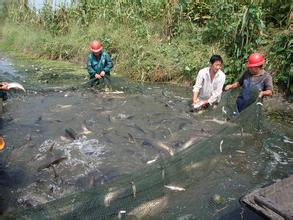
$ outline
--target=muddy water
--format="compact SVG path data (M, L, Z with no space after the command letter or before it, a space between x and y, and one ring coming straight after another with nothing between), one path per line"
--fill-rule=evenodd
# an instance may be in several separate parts
M10 98L5 104L1 122L1 132L6 142L6 148L1 154L2 167L1 172L1 192L3 200L1 207L3 212L18 207L29 207L44 203L64 196L74 192L101 185L114 180L122 175L131 173L142 169L160 158L167 158L182 150L188 141L192 145L210 138L221 130L222 124L210 118L189 112L190 100L190 89L163 85L135 85L113 80L113 92L105 92L90 88L77 86L80 80L70 80L72 84L63 89L52 84L46 85L43 90L41 84L33 84L29 79L31 72L15 67L12 61L2 56L0 70L5 80L22 82L29 89L26 94L18 93L9 93ZM244 154L226 155L215 155L208 160L208 164L218 167L215 171L208 167L202 167L199 172L194 173L194 178L200 175L201 180L196 180L197 187L193 187L193 192L182 196L177 196L173 206L178 207L189 200L196 201L199 212L212 213L205 216L227 219L261 219L248 210L243 211L240 207L238 200L244 193L269 180L284 176L290 171L289 166L292 151L286 152L290 149L292 137L287 137L286 141L273 141L278 153L269 147L267 153L258 146L254 146ZM210 198L214 193L224 192L227 204L223 213L210 205ZM267 154L262 157L268 160L259 164L255 163L260 153ZM195 210L183 210L182 215L193 212ZM280 142L286 145L284 149L278 146ZM255 145L255 138L250 141ZM272 169L267 172L262 169ZM254 172L254 176L249 175Z
M162 156L170 155L158 146L157 142L162 142L174 147L175 152L191 135L190 131L200 131L198 137L207 135L206 131L201 133L202 126L198 127L190 122L191 116L183 111L187 104L186 100L164 100L155 95L132 94L98 93L87 91L64 92L48 93L44 95L32 94L28 96L11 98L5 106L5 112L3 116L2 129L6 142L6 162L10 169L23 170L27 179L23 181L23 187L30 182L41 181L56 175L53 170L40 168L56 159L66 157L56 168L57 177L52 179L57 184L60 178L73 189L82 189L109 181L119 175L129 173L146 165L147 162L157 158L162 150ZM175 101L182 104L182 112L172 110ZM56 190L56 197L63 195Z

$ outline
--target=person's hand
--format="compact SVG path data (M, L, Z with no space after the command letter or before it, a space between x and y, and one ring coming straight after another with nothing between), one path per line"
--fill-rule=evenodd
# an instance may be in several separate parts
M227 86L226 84L225 91L232 89L232 84L228 84Z
M103 77L99 74L95 74L95 78L97 79L101 79Z
M8 90L8 82L1 82L0 85L0 89L3 90Z
M203 106L208 106L209 104L208 100L204 100L203 102Z
M104 71L101 71L100 76L103 77L104 77L105 73Z
M198 102L201 100L197 99L192 103L194 105L198 103Z
M192 104L193 107L195 107L200 104L201 106L202 102L201 104L202 101L201 100L197 98Z

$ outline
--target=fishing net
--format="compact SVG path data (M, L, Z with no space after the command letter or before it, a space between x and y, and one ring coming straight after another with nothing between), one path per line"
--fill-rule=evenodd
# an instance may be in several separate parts
M199 138L196 136L180 146L162 146L162 152L157 160L146 164L144 168L129 174L121 175L114 180L68 196L34 207L11 212L5 215L4 219L207 219L225 217L231 209L237 208L239 198L251 190L275 179L288 175L292 171L291 162L288 158L292 158L292 152L289 148L292 141L286 132L273 127L265 115L263 109L263 103L258 100L254 102L240 114L236 113L235 101L240 90L235 90L224 93L220 104L204 112L190 113L191 119L206 124L205 128L201 128L202 124L198 122L198 130L203 135ZM212 127L212 133L205 129Z

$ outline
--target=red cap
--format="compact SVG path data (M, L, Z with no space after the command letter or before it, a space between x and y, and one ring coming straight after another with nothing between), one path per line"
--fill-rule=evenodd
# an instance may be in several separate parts
M252 67L263 66L261 65L265 64L265 60L262 54L258 53L255 53L251 54L248 58L246 65L247 68Z
M102 44L101 43L101 42L94 40L95 41L91 42L90 46L90 50L93 52L98 52L102 50L103 48Z

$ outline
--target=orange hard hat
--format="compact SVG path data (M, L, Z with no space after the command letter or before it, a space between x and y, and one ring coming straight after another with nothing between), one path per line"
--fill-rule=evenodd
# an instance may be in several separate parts
M98 52L102 50L103 48L102 44L101 43L101 42L95 40L91 42L90 46L90 50L93 52Z
M248 59L246 65L246 67L253 67L262 66L265 62L265 60L262 54L258 53L254 53L252 54L248 57Z
M5 145L5 143L4 138L0 136L0 151L4 149Z

